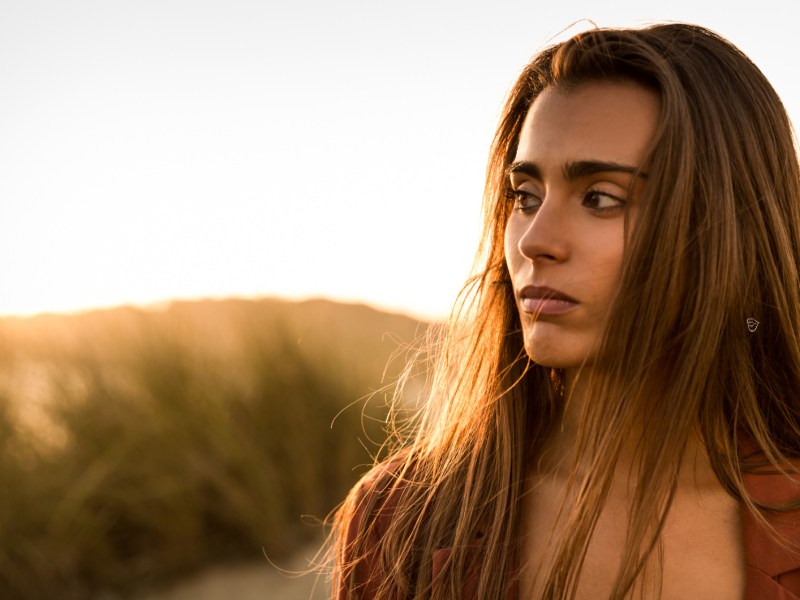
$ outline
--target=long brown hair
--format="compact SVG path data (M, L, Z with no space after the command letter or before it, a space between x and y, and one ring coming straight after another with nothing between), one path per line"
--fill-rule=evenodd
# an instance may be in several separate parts
M761 449L768 463L782 469L800 450L800 324L800 172L790 123L780 100L759 69L733 45L707 29L685 24L664 24L641 29L601 29L585 32L540 53L525 67L508 96L490 153L484 198L485 228L476 277L469 282L440 341L429 401L412 422L408 435L395 435L391 466L377 466L351 494L336 514L333 536L338 590L359 598L359 562L370 558L379 598L458 598L474 572L476 598L504 598L514 577L526 466L563 412L562 373L530 362L524 351L518 315L503 252L504 230L511 210L505 171L515 155L519 132L528 109L544 88L602 81L632 81L657 92L661 102L660 124L646 160L648 176L635 225L627 242L619 287L607 321L591 381L592 399L583 409L577 463L590 458L591 469L584 478L573 472L577 498L564 508L568 517L542 595L549 600L573 597L587 547L610 486L621 448L620 433L646 417L635 496L625 552L611 597L620 600L630 593L658 541L675 489L686 442L699 433L719 482L756 514L763 509L748 497L742 475L758 465L744 459L740 449L745 438ZM431 564L435 550L452 547L434 583ZM755 332L748 331L747 318L760 322ZM380 509L391 503L390 517Z

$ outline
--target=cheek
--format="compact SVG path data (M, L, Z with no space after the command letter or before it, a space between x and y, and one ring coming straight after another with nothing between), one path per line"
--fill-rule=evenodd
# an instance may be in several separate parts
M518 241L519 239L512 220L509 220L506 225L504 232L504 255L507 268L513 280L515 269L515 265L517 265L521 257L518 248Z
M599 245L587 248L584 255L588 258L585 262L586 268L583 274L587 282L592 282L588 287L592 290L591 294L603 308L608 304L618 288L621 274L623 251L622 243L617 239L609 239L606 246Z

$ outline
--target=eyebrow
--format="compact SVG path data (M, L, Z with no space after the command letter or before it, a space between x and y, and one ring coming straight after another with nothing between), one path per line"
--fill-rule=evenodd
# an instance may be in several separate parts
M596 161L586 160L584 161L572 161L565 164L562 170L564 176L568 181L572 181L598 173L615 172L634 174L644 179L647 179L647 174L641 171L636 167L614 162ZM533 178L542 179L540 167L535 163L526 161L516 161L506 168L506 175L510 175L513 173L522 173L528 175Z

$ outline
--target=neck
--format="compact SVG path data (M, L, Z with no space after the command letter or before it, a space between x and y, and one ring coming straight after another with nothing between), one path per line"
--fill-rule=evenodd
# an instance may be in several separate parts
M578 443L578 437L586 403L592 401L592 394L589 388L590 368L584 368L580 373L575 369L566 370L564 384L565 389L564 400L565 404L560 421L553 430L538 457L535 469L541 473L549 473L553 475L566 475L572 470ZM693 432L686 447L681 467L680 482L708 483L717 481L712 469L704 444L697 433ZM643 433L641 429L631 428L622 441L622 447L615 471L614 480L632 482L636 481L635 467L638 463L638 450ZM577 473L580 478L588 472L588 459L583 457L577 467Z

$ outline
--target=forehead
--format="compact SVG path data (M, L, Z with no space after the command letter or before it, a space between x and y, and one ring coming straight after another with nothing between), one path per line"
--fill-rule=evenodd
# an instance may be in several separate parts
M520 132L517 151L514 161L530 161L545 167L552 163L555 167L574 160L600 160L635 166L640 165L655 134L660 112L659 98L656 93L635 83L621 82L585 83L573 88L551 87L541 93L529 109Z

